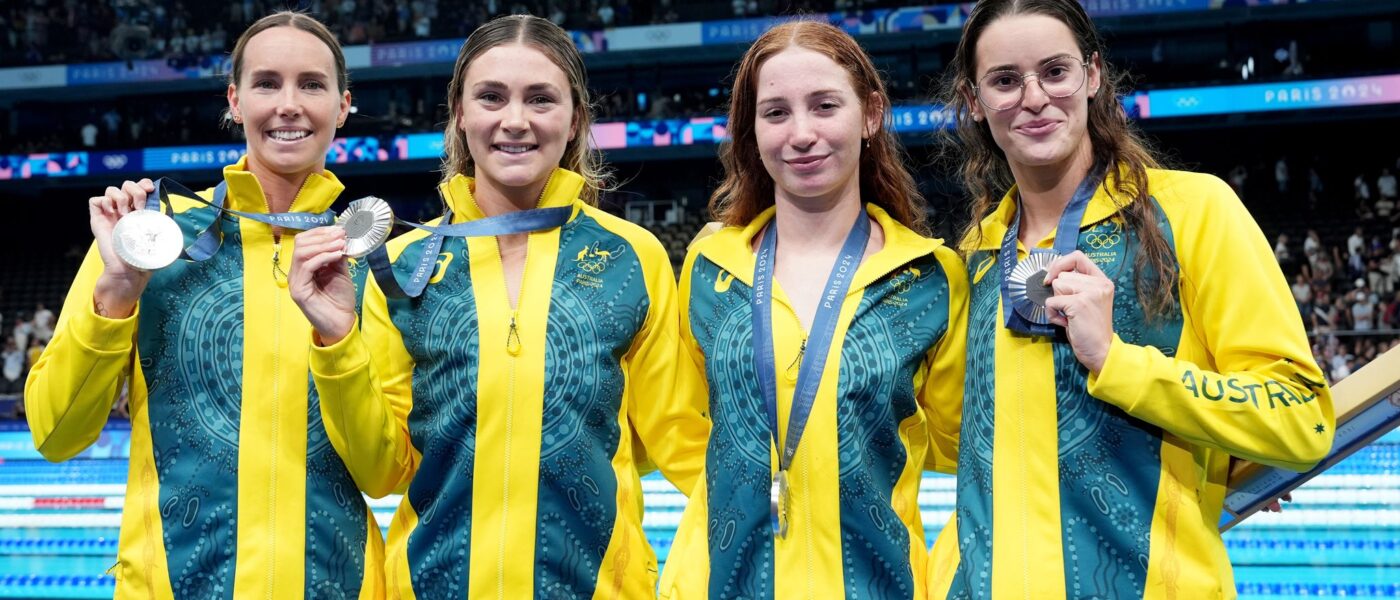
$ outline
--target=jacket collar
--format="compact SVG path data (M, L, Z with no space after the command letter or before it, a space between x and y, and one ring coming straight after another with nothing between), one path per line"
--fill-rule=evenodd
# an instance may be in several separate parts
M872 203L866 203L866 212L880 227L884 236L883 247L861 263L852 281L851 290L861 289L916 258L932 253L943 244L941 240L925 237L911 230L896 220L880 207ZM776 208L771 206L743 227L726 227L701 241L700 253L745 284L751 286L756 257L753 247L756 236L761 234L774 217Z
M256 176L247 170L247 158L245 154L237 163L223 167L223 175L228 187L228 193L225 202L226 207L245 212L260 213L269 212L266 196ZM330 170L323 170L308 175L288 211L318 213L328 210L344 189L344 186Z
M473 178L458 173L448 181L439 185L439 192L453 214L452 222L462 222L484 218L486 216L475 200L474 193L475 182ZM578 202L585 182L582 176L567 169L556 168L552 173L535 208L547 208L572 205ZM571 218L577 214L577 206Z
M982 250L996 250L1000 248L1004 237L1016 215L1018 187L1013 185L1003 197L994 211L979 223L980 239L962 239L962 248L967 251ZM1124 206L1117 200L1123 196L1109 189L1107 177L1098 186L1085 211L1080 230L1097 224L1115 215ZM1053 230L1040 245L1047 247L1053 243L1058 231Z

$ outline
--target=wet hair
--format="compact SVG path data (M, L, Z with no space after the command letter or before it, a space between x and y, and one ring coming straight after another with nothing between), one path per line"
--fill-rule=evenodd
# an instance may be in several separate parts
M470 175L474 165L465 136L459 127L467 69L475 59L495 47L514 44L526 45L541 52L563 71L569 84L576 135L567 143L559 166L582 175L586 183L580 198L590 204L596 204L601 191L609 189L610 174L602 162L600 153L589 147L590 131L593 120L592 109L583 60L567 31L548 20L528 15L510 15L496 18L482 25L470 35L460 51L454 67L454 74L448 88L447 101L449 115L445 133L442 179L446 181L459 174Z

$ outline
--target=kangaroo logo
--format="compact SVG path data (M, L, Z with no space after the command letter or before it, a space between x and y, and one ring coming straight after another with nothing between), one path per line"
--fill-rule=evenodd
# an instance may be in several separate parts
M921 278L922 274L921 270L912 266L900 272L889 280L889 284L894 288L897 294L904 294L910 291L917 280Z
M604 271L611 262L625 252L625 246L620 245L611 250L605 250L598 244L589 244L579 251L575 259L576 264L583 272L595 275Z

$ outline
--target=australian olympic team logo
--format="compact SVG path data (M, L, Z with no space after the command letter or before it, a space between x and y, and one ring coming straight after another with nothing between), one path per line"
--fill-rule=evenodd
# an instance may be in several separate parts
M889 305L899 309L908 305L907 295L913 288L916 282L923 277L924 273L916 267L910 266L899 271L888 279L888 284L893 293L885 295L881 300L882 304Z
M1093 228L1085 235L1085 242L1092 250L1100 250L1114 247L1122 242L1122 225L1115 220L1109 220L1100 225Z
M575 276L575 284L598 288L602 287L603 281L598 276L602 274L612 262L618 259L626 250L625 245L620 244L611 249L604 249L600 243L590 243L578 252L574 259L576 266L580 272Z

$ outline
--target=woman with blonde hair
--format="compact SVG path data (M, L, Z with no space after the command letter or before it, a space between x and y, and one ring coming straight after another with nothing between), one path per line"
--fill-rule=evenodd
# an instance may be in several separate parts
M638 475L652 461L681 489L690 490L700 470L708 423L677 362L679 337L674 276L664 248L651 233L593 206L603 177L588 143L591 118L583 62L566 31L540 17L508 16L489 21L471 35L459 54L448 96L450 113L442 195L447 213L439 223L460 229L491 227L496 234L458 237L419 230L391 241L388 249L398 275L423 274L423 289L400 290L394 273L371 282L365 291L363 321L358 327L345 252L346 231L332 226L301 233L292 274L292 293L315 327L313 372L333 441L361 488L370 495L405 494L390 528L387 573L392 597L471 598L645 597L654 595L656 560L642 529L642 490Z
M151 180L129 181L89 200L90 226L96 239L69 291L52 342L30 374L25 395L28 421L38 450L51 461L72 458L97 439L127 379L132 433L130 466L116 566L117 598L381 598L383 537L344 463L331 447L309 376L310 323L298 312L286 287L294 242L289 232L270 223L294 222L295 213L327 211L344 187L325 167L326 153L351 106L342 48L323 24L303 14L281 11L258 20L236 41L227 91L230 120L246 134L247 156L223 169L220 185L190 198L171 195L169 209L179 230L216 232L222 243L195 253L207 260L182 262L155 271L136 269L118 255L113 229L124 215L149 216L146 196L157 193ZM221 210L240 211L237 218L224 217Z

